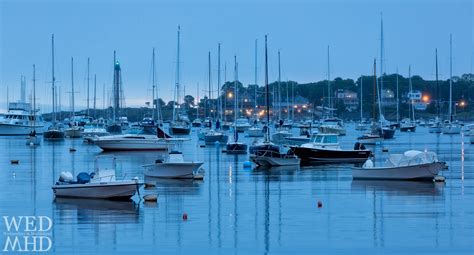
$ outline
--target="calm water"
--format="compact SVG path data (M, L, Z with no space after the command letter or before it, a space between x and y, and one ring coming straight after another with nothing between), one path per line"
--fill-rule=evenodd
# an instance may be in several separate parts
M379 162L389 155L382 152L382 146L394 153L400 153L408 149L431 150L449 164L449 170L443 172L447 179L446 183L428 183L385 181L353 181L349 165L302 168L278 168L269 170L243 169L243 162L248 161L248 155L226 155L216 146L199 147L195 130L191 134L193 141L186 143L183 148L186 159L204 160L205 177L204 181L160 181L155 189L141 189L141 194L158 193L158 203L144 203L135 196L133 202L124 202L66 199L55 199L51 187L62 171L92 171L95 157L103 154L97 147L83 143L81 139L67 139L61 142L43 142L39 147L26 147L24 138L0 137L0 216L47 215L54 221L51 233L53 246L50 252L67 254L76 253L134 253L235 254L356 253L377 253L474 254L474 146L468 143L469 137L429 134L427 129L420 127L416 133L396 133L396 139L374 147ZM118 176L143 178L142 165L153 162L159 155L155 152L136 152L132 153L115 153L118 161ZM342 147L352 147L358 133L350 125L347 137L342 137ZM11 158L20 160L19 165L10 165ZM0 233L1 246L3 250L5 234ZM188 213L188 220L183 222L182 213ZM323 203L322 209L317 207L318 200ZM69 152L70 147L76 148L77 152ZM2 220L2 233L6 229Z

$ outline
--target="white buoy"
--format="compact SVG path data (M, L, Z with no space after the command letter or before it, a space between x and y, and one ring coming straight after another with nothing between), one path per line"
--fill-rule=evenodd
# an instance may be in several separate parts
M436 182L445 182L446 178L444 176L440 176L438 175L434 177L433 181Z

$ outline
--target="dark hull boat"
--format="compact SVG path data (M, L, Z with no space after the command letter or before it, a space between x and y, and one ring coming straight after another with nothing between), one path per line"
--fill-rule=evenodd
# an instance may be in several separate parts
M247 152L247 145L243 143L235 142L233 143L228 143L226 147L226 153L229 154L246 154Z
M121 134L122 132L122 128L120 124L113 124L108 126L107 125L106 131L110 133L111 134Z
M387 127L383 127L385 128L382 128L382 135L384 139L393 139L394 137L394 136L396 129Z
M367 150L335 150L319 148L293 147L291 147L295 155L301 159L302 164L308 164L341 163L362 163L366 161L369 157L371 155L371 151Z
M57 140L64 139L65 137L65 133L62 131L58 129L50 129L46 131L45 131L43 135L43 138L47 140Z
M190 130L189 126L171 126L170 129L170 134L175 135L188 135L190 134Z

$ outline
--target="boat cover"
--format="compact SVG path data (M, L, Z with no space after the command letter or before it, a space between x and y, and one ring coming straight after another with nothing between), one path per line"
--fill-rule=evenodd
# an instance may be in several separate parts
M409 150L402 154L391 154L389 158L386 162L386 167L398 167L415 165L432 163L438 161L437 154L433 152L425 152L413 150Z

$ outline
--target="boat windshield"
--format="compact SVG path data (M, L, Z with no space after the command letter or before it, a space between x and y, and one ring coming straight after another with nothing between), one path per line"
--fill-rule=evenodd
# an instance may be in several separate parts
M325 136L325 140L324 143L338 143L338 141L337 136L333 135L329 135L331 136Z
M323 139L323 136L317 135L316 137L315 135L314 143L322 143Z

